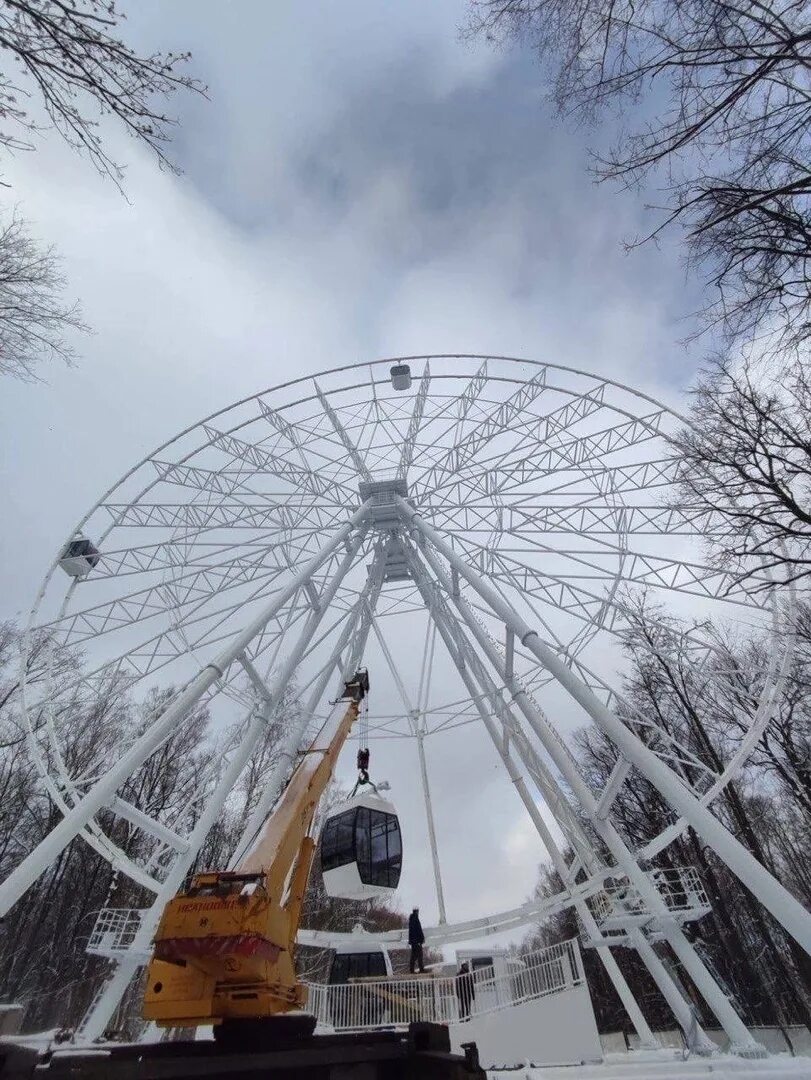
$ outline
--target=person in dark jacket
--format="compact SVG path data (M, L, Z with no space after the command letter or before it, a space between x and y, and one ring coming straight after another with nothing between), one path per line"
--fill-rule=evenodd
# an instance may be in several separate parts
M408 935L409 944L411 948L410 963L409 971L414 974L417 966L420 973L424 973L423 946L425 939L424 934L419 917L419 909L415 907L412 912L409 918Z
M472 973L467 962L464 962L461 966L456 978L456 990L459 1006L459 1017L461 1021L469 1020L470 1016L472 1003L475 993Z

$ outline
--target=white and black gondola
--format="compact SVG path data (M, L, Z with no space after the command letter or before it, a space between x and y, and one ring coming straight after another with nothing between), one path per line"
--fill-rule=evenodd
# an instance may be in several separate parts
M59 560L59 565L69 575L75 578L82 578L88 575L98 563L101 556L99 549L86 537L80 534L70 540L63 550Z
M390 895L398 887L402 866L402 843L399 822L394 805L382 797L370 783L371 790L357 793L331 810L327 815L321 832L320 859L325 890L330 897L361 900Z

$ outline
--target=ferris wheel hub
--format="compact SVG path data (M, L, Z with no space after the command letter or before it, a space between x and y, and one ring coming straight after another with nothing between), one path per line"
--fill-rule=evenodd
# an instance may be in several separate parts
M401 519L397 510L397 496L408 499L408 486L405 477L397 477L390 479L360 481L359 492L362 501L370 503L371 521L379 529L392 529L401 524Z

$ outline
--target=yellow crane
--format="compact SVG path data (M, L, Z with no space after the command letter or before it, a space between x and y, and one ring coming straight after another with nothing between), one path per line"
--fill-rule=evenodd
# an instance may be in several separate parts
M317 805L331 778L339 754L351 730L369 686L368 673L363 669L344 685L344 693L300 761L282 795L255 842L235 870L201 872L167 906L154 936L154 954L148 968L143 1016L164 1027L186 1027L211 1024L229 1026L229 1022L259 1021L304 1008L307 990L295 975L294 950L302 903L316 846L310 833Z
M108 1080L112 1075L123 1080L225 1080L236 1075L248 1080L282 1075L290 1080L405 1080L417 1076L434 1080L485 1080L473 1043L464 1045L464 1057L451 1053L448 1028L442 1025L413 1022L404 1030L367 1030L315 1035L315 1018L304 1012L306 989L295 976L294 951L303 898L316 846L311 834L315 811L368 690L368 674L361 670L345 684L343 694L300 761L280 799L236 869L200 873L167 906L154 937L154 955L148 966L143 1015L161 1026L179 1028L215 1024L215 1042L179 1041L51 1050L43 1057L36 1048L11 1043L0 1045L0 1075L23 1080ZM394 857L399 877L399 836Z

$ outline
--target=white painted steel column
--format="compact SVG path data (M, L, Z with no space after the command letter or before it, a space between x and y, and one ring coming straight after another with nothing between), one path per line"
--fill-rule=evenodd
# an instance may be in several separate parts
M332 673L333 662L327 665L299 719L291 729L269 779L244 829L229 865L233 870L246 854L254 838L261 828L278 795L281 783L297 753L303 736ZM303 629L276 674L270 697L271 716L277 711L282 702L286 689L322 619L356 557L364 536L364 531L360 530L350 545L337 570L319 599L318 608L309 615ZM351 634L354 620L349 618L337 645ZM316 694L315 705L311 706Z
M415 718L417 733L418 753L422 782L437 897L439 920L439 925L445 925L447 920L436 834L424 743L426 731L426 713L433 667L434 649L436 638L436 631L432 623L432 631L430 635L426 634L420 683L418 690L418 714Z
M345 679L350 678L362 655L369 629L369 620L364 618L366 605L361 604L354 616L349 618L310 696L297 725L289 732L255 812L245 827L229 864L229 869L234 869L244 856L264 818L259 819L259 808L263 808L265 817L278 798L287 775L293 766L305 732L320 703L335 668L339 665L342 653L351 640L360 615L361 621L359 632L353 643L352 653L342 672ZM372 571L367 586L376 599L381 584Z
M102 1035L134 975L143 965L142 956L148 949L165 907L177 892L210 830L216 822L224 804L270 719L270 708L266 705L261 710L256 711L241 742L235 751L188 839L190 848L182 855L177 857L151 906L143 912L139 928L130 947L131 956L125 955L116 961L116 969L109 978L100 997L80 1028L83 1041L92 1041Z
M283 697L288 684L343 579L354 561L364 535L361 530L354 539L323 594L318 610L311 613L286 661L278 671L262 707L255 711L242 740L229 761L224 772L187 841L189 847L175 859L151 906L143 912L139 928L130 947L132 957L122 956L101 995L82 1025L82 1037L90 1042L102 1035L133 976L143 964L138 954L143 954L148 948L166 905L176 894L206 838L221 813L223 805L238 779L255 747L260 741ZM308 720L311 715L310 710L304 710Z
M718 1049L708 1037L697 1020L678 986L651 944L639 928L629 931L629 938L640 957L645 964L682 1030L689 1049L700 1056L709 1056Z
M425 809L437 900L439 925L444 925L447 921L432 804L424 748L424 733L421 729L419 710L414 708L403 683L387 644L373 616L372 626L407 713L412 722L412 728L417 744L423 799Z
M321 550L305 565L293 579L233 641L216 658L199 672L119 760L89 791L8 877L0 886L0 917L4 916L11 907L58 856L94 815L110 801L121 784L155 749L161 742L182 720L210 686L220 679L229 666L303 584L310 580L312 576L351 535L353 531L368 515L365 503Z
M688 789L677 775L662 761L609 709L605 706L552 649L542 642L537 632L448 545L443 536L398 496L397 505L403 517L440 551L454 569L461 575L586 712L621 752L656 788L663 797L678 811L785 929L811 954L811 914L751 854Z
M418 728L416 736L420 772L431 853L438 909L438 925L445 925L447 921L444 896L433 812L424 746L424 732L423 728Z
M523 777L514 762L504 741L499 736L491 715L484 703L474 680L468 654L465 663L458 653L458 646L447 626L441 624L444 616L437 611L431 597L426 597L429 608L462 680L475 703L485 727L529 815L565 886L571 888L575 884L568 868L534 800L529 793ZM597 952L644 1048L655 1049L660 1047L608 946L597 946ZM594 942L600 941L601 935L593 916L585 901L573 897L574 907L586 931ZM480 688L491 697L497 692L491 682L489 686L479 683ZM520 743L517 750L523 760ZM525 768L531 763L524 761Z
M593 826L605 843L623 872L635 886L651 911L659 919L663 934L684 965L700 992L730 1038L731 1049L742 1056L765 1057L765 1050L751 1035L736 1011L690 944L658 893L613 825L597 814L597 803L572 760L518 679L505 671L503 661L461 598L455 603L488 660L511 693L515 702L521 710L590 817ZM447 592L450 585L449 579L431 551L426 549L423 554ZM456 567L457 557L453 551L439 548L451 564Z

